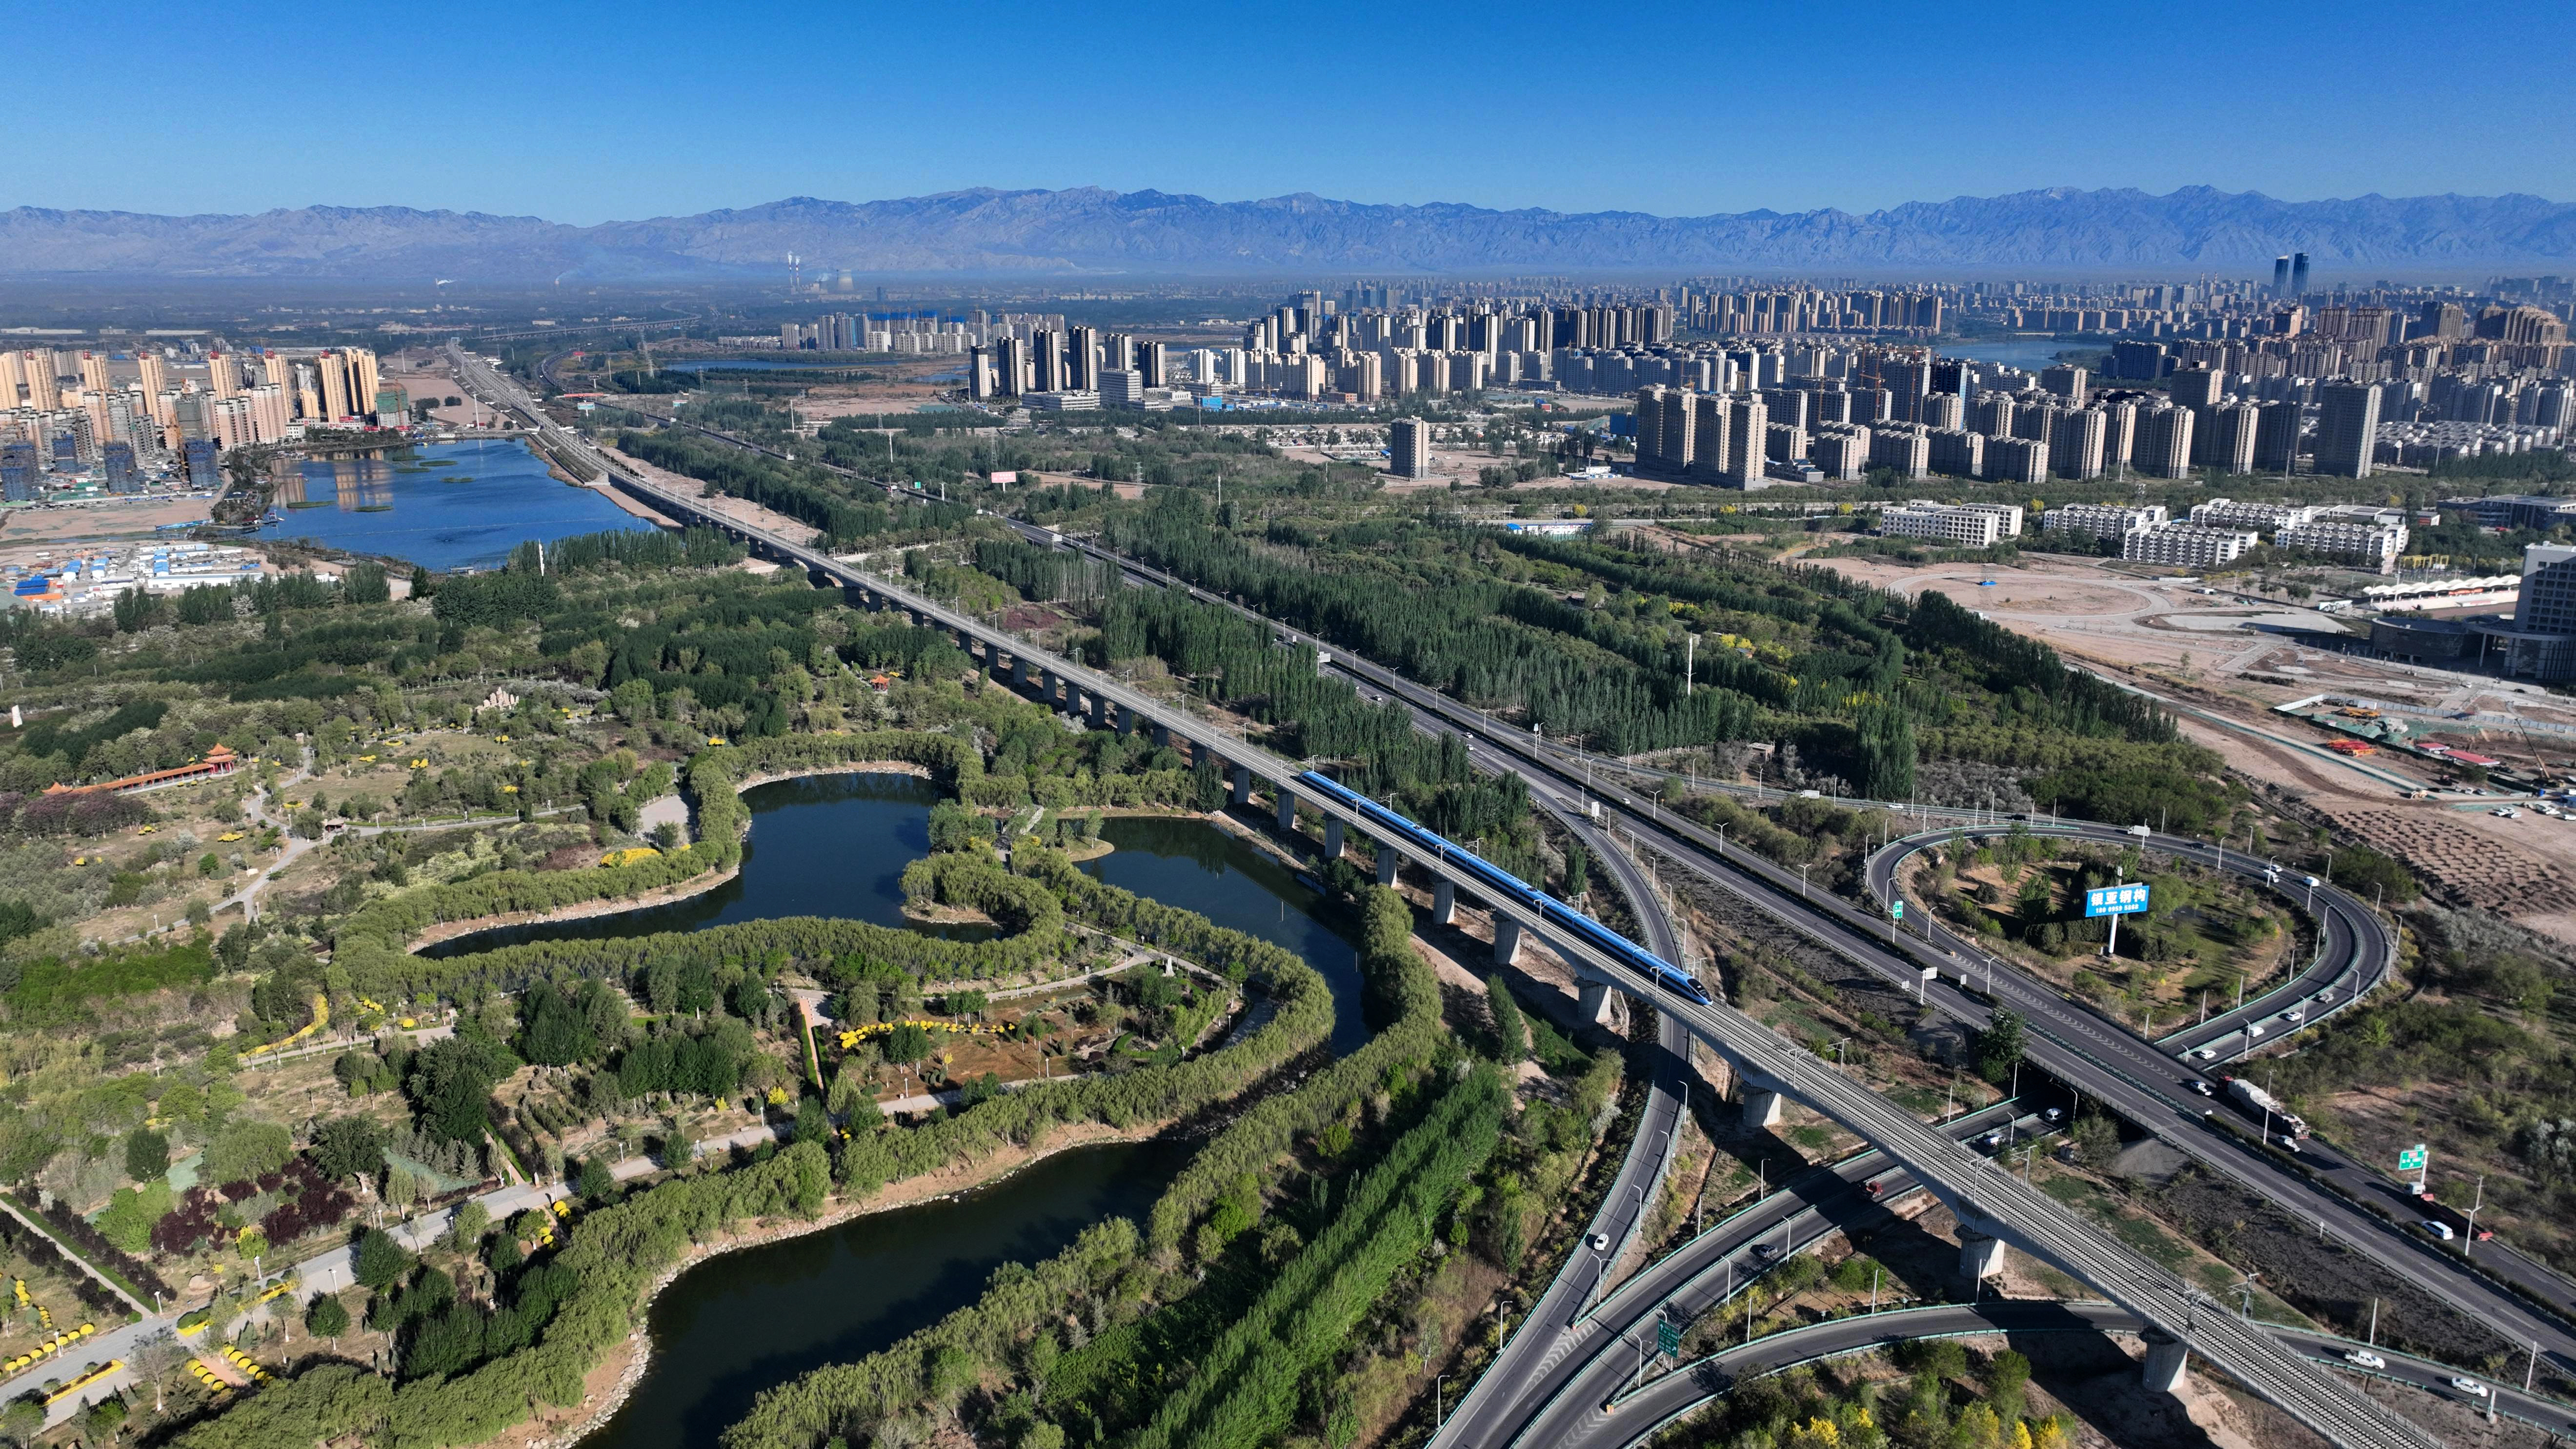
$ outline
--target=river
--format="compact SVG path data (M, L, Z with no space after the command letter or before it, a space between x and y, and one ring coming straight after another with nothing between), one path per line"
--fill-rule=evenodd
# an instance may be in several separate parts
M749 1410L757 1394L821 1365L865 1356L975 1300L996 1266L1049 1257L1109 1215L1142 1216L1188 1159L1188 1144L1152 1142L1072 1148L959 1198L858 1217L821 1231L715 1257L682 1273L650 1307L651 1363L622 1408L583 1441L583 1449L671 1449L707 1445ZM684 902L587 920L513 928L447 944L481 949L510 940L634 935L782 915L812 914L900 923L900 868L927 849L927 813L937 788L910 775L856 774L781 782L745 792L754 816L740 876L715 892ZM1082 867L1107 882L1192 910L1295 951L1326 977L1336 1001L1335 1052L1366 1040L1355 944L1318 915L1323 897L1273 857L1211 822L1158 818L1115 818L1101 832L1118 849Z

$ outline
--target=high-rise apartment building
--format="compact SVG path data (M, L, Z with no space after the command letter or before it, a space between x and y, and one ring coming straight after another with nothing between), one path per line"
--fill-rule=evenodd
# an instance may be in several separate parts
M186 480L189 488L202 490L218 488L221 482L218 464L218 443L212 438L186 440L182 449Z
M2303 431L2303 407L2297 401L2277 400L2260 404L2258 413L2253 463L2253 471L2289 473L2292 469Z
M2139 472L2152 478L2179 479L2190 476L2192 464L2192 441L2196 418L2189 408L2168 406L2148 410L2137 417L2133 462Z
M2079 366L2060 364L2044 369L2040 375L2040 386L2042 390L2075 403L2081 404L2086 397L2089 381L2088 369Z
M2107 415L2098 408L2075 408L2059 411L2054 419L2049 439L2051 469L2060 476L2071 479L2088 479L2101 476L2104 470L2108 425Z
M2048 445L2037 441L2001 435L1985 436L1982 448L1984 476L1991 481L2033 485L2041 484L2046 477L2049 454Z
M2368 382L2334 381L2319 388L2319 425L2315 451L2316 472L2358 478L2369 476L2374 466L2381 402L2379 387Z
M1389 438L1390 467L1395 476L1406 478L1427 478L1431 475L1429 426L1422 418L1398 418L1390 425Z
M2304 296L2308 291L2309 269L2309 255L2303 251L2293 254L2290 281L2290 296L2295 297Z

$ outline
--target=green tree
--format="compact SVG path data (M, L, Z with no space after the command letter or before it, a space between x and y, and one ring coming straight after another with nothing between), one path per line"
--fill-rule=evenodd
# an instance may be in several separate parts
M293 1154L291 1133L283 1126L242 1118L226 1125L208 1146L204 1155L203 1177L216 1184L250 1181L284 1166Z
M2021 1014L2005 1009L1996 1009L1989 1025L1974 1032L1974 1050L1978 1074L1991 1083L2002 1085L2009 1083L2024 1054L2025 1024Z
M1528 1055L1528 1034L1520 1011L1501 975L1496 973L1488 976L1486 982L1489 1010L1495 1030L1500 1059L1507 1063L1519 1063Z
M308 1155L317 1169L327 1178L342 1179L371 1176L384 1169L386 1136L382 1128L372 1120L358 1115L333 1119L316 1130Z
M391 1235L378 1228L369 1228L360 1236L353 1259L353 1276L360 1285L379 1292L386 1290L408 1273L415 1260Z
M487 1129L491 1089L516 1066L506 1051L487 1039L461 1033L432 1044L418 1054L406 1088L426 1130L443 1141L479 1143Z
M161 1133L140 1126L128 1135L125 1142L125 1164L127 1176L138 1182L146 1182L163 1177L167 1173L170 1162L168 1137Z
M317 1294L308 1305L304 1318L305 1326L314 1336L327 1340L335 1340L348 1331L352 1319L345 1305L335 1295Z

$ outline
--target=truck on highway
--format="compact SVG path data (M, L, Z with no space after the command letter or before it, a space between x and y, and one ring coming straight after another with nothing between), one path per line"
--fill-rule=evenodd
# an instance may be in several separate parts
M2270 1128L2293 1139L2303 1139L2310 1133L2305 1121L2262 1088L2242 1077L2232 1076L2225 1079L2229 1096L2237 1106L2260 1124L2268 1121Z

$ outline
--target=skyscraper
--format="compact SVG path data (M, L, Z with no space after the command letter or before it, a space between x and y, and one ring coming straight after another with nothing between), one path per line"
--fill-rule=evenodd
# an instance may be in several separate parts
M2319 427L2314 460L2319 473L2358 478L2370 476L2373 466L2381 401L2378 387L2368 383L2337 381L2324 384L2319 390Z
M2304 252L2298 252L2293 255L2291 274L2291 295L2295 297L2304 296L2308 291L2309 268L2309 256Z
M2290 279L2291 259L2287 254L2276 256L2271 289L2274 297L2285 297L2290 295Z

